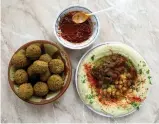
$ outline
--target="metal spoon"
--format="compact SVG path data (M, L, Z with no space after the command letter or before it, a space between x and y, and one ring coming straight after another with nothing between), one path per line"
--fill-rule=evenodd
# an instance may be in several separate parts
M90 13L89 14L84 12L77 12L77 13L73 15L72 20L74 22L78 24L81 23L85 22L89 17L98 13L110 10L111 9L113 8L106 8L108 9L104 9L96 12Z

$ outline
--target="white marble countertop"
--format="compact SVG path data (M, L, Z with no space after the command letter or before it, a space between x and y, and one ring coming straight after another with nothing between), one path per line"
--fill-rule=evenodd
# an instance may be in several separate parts
M1 46L2 55L1 71L2 75L1 84L1 93L2 115L1 122L15 122L19 123L26 122L52 122L56 123L63 122L81 122L85 123L90 122L100 123L113 122L159 122L159 0L2 0L2 5L1 26L2 30L1 33L2 37ZM93 45L86 49L78 51L65 49L70 54L74 73L78 62L82 55L95 44L108 41L117 41L125 43L136 49L147 61L152 71L152 85L150 93L143 106L135 113L124 118L114 119L103 117L94 113L84 106L77 94L74 84L74 78L72 81L68 89L61 99L56 102L41 106L32 105L24 102L17 97L12 91L8 82L7 72L9 60L13 54L20 46L29 41L39 39L43 39L57 42L57 41L53 33L53 23L58 12L62 9L72 4L79 4L91 8L92 11L96 11L102 9L111 7L112 10L98 15L101 26L99 37Z

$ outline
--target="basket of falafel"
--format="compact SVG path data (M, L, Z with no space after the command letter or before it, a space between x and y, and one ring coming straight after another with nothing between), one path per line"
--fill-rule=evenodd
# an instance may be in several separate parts
M30 103L37 104L44 104L55 101L57 99L65 92L69 85L71 80L71 67L70 60L66 52L56 44L52 43L48 41L33 41L24 45L18 49L12 57L10 61L8 72L8 76L10 85L12 89L18 97Z

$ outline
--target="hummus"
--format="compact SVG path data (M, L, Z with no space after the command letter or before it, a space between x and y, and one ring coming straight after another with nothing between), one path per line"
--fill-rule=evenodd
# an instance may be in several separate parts
M145 61L141 56L141 55L134 50L130 47L124 44L120 43L113 43L109 44L101 44L90 50L83 56L79 63L76 73L76 84L79 95L83 102L92 110L102 115L104 115L110 117L120 117L128 114L133 112L137 109L138 110L141 104L145 99L147 95L148 90L151 83L151 80L150 71ZM95 89L95 88L92 87L92 84L96 82L95 81L91 74L91 69L95 61L105 56L111 55L113 53L119 54L131 60L137 72L137 77L138 77L134 88L132 92L125 95L125 97L119 100L115 101L106 101L103 103L99 100L98 95L98 94Z

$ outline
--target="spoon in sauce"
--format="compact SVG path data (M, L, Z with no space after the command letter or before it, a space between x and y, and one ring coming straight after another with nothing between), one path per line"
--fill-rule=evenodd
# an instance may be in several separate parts
M76 13L76 14L73 15L72 20L74 22L77 24L85 22L90 16L97 14L101 12L107 11L112 9L113 8L108 8L106 9L105 9L91 13L89 13L89 14L81 11Z

